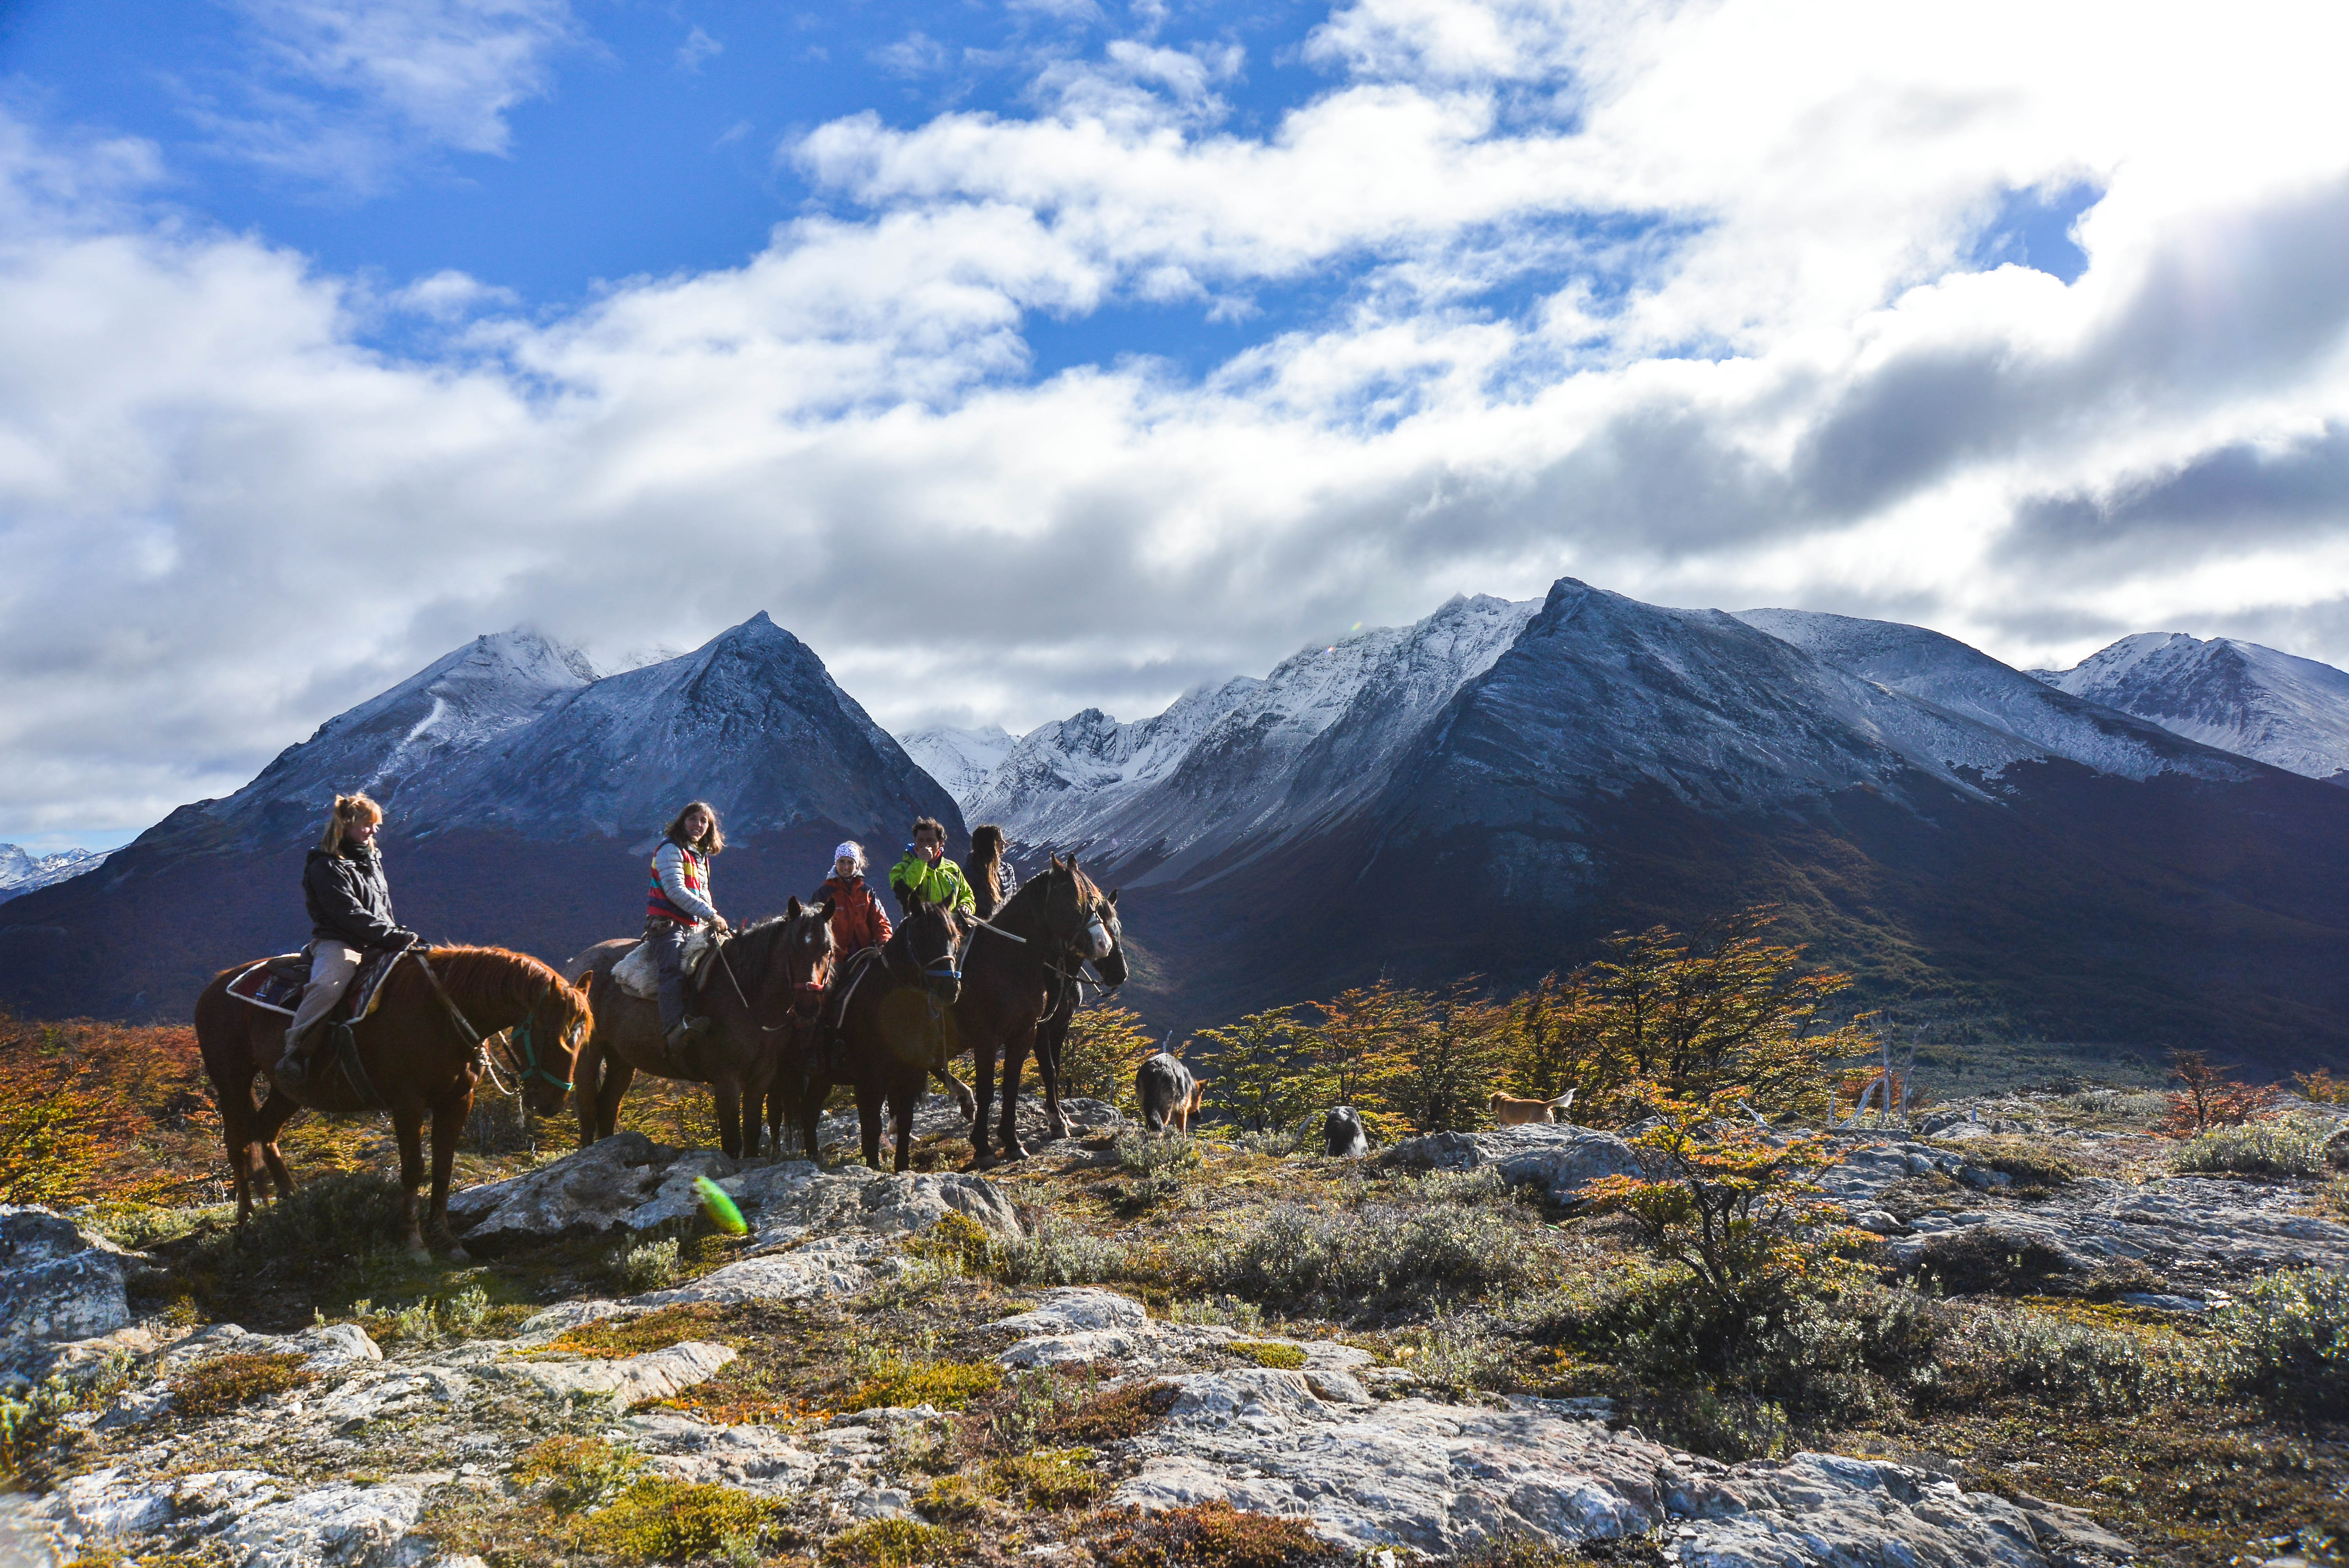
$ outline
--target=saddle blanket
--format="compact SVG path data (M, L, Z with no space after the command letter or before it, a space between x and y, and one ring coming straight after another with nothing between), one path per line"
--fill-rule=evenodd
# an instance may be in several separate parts
M641 940L611 967L611 975L626 994L645 1000L657 999L658 968L653 947ZM683 968L688 978L696 978L714 947L714 931L706 924L689 934L683 954Z
M290 1016L295 1014L309 974L310 957L306 952L274 956L250 966L230 983L227 993L245 1004ZM357 1023L372 1015L382 985L401 954L394 951L370 952L326 1022Z

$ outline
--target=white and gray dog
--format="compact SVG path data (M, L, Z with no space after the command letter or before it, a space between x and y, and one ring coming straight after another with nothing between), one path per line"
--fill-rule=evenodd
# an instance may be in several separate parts
M1366 1130L1357 1111L1351 1106L1339 1106L1327 1112L1324 1128L1326 1153L1332 1157L1357 1157L1368 1152L1368 1140Z

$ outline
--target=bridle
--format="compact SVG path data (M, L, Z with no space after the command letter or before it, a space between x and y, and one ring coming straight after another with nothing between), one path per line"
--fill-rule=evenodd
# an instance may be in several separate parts
M761 1033L779 1033L801 1025L813 1024L820 1016L823 993L827 989L832 954L828 953L815 965L809 979L789 983L793 995L791 1014L783 1022L774 1025L758 1025ZM713 936L715 956L749 1018L756 1023L758 1016L725 954L729 941L722 935ZM800 922L819 917L828 923L829 915L818 917L811 907L790 922L783 937L787 944L796 942ZM812 1001L814 1011L802 1011L804 1001ZM787 952L784 963L791 962Z
M426 960L421 943L404 950L426 977L462 1037L472 1045L477 1064L484 1070L496 1092L512 1099L523 1084L534 1079L545 1081L567 1095L575 1088L572 1078L558 1078L540 1061L533 1025L539 1008L550 1001L560 977L551 978L517 1024L492 1037L502 1038L508 1069L515 1075L511 1085L502 1078L484 1036L471 1025Z

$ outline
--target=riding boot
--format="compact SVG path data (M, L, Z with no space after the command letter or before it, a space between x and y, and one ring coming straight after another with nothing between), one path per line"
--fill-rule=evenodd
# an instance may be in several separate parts
M305 1079L308 1066L308 1054L305 1047L313 1030L306 1030L298 1037L289 1033L284 1043L281 1057L273 1070L273 1075L279 1083L288 1086L299 1086Z

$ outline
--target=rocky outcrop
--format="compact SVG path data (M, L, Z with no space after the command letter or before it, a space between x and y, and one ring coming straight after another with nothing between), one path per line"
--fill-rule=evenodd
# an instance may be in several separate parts
M133 1325L125 1285L126 1268L142 1260L42 1206L0 1205L0 1387L42 1376L65 1345L115 1334Z
M1640 1170L1636 1155L1625 1140L1614 1134L1570 1125L1534 1123L1476 1132L1442 1132L1400 1143L1382 1156L1388 1164L1408 1168L1463 1171L1491 1169L1507 1184L1538 1186L1553 1202L1575 1202L1587 1183L1610 1174L1637 1175Z
M1806 1453L1780 1463L1723 1464L1671 1450L1630 1430L1614 1431L1559 1402L1516 1397L1503 1407L1444 1405L1415 1398L1366 1407L1319 1398L1303 1373L1252 1368L1185 1376L1167 1419L1133 1445L1140 1470L1115 1490L1111 1501L1154 1509L1218 1500L1244 1509L1309 1518L1316 1533L1356 1553L1399 1546L1450 1557L1506 1535L1558 1544L1663 1532L1670 1553L1689 1568L1909 1568L1920 1563L2038 1565L2119 1563L2130 1558L2130 1547L2075 1511L1963 1491L1952 1478L1874 1461Z
M1019 1233L1009 1205L985 1178L971 1174L885 1176L856 1165L828 1171L802 1160L743 1168L716 1150L679 1151L625 1131L520 1176L452 1193L449 1212L470 1249L484 1253L570 1236L645 1231L689 1219L703 1204L695 1181L707 1176L730 1194L756 1234L753 1253L795 1244L812 1234L854 1232L878 1235L905 1234L935 1223L948 1212L959 1212L999 1236Z

